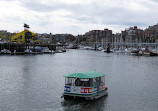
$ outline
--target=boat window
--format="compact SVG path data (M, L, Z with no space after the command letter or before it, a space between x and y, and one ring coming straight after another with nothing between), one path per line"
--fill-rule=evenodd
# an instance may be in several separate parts
M90 79L83 79L83 86L86 87L90 87Z
M75 82L75 86L79 86L90 87L91 85L91 79L84 79L76 78Z
M104 83L105 81L105 77L103 75L101 78L101 83Z
M93 81L93 86L102 84L103 82L104 84L104 78L100 77L96 77L98 78L94 78Z
M72 82L71 80L72 86L75 86L75 82L76 78L72 78Z
M82 86L82 80L81 82L80 78L76 78L75 82L75 86Z
M81 79L81 81L88 81L90 79Z
M98 77L97 80L97 82L100 86L101 82L101 77Z
M93 78L93 86L96 86L97 84L96 79L98 78Z
M72 83L72 78L66 78L65 83L65 85L71 85Z
M65 78L65 85L69 84L68 83L68 78Z

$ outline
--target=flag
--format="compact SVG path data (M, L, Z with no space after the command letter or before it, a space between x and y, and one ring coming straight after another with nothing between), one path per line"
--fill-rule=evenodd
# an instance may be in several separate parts
M26 28L30 28L29 25L24 23L24 27Z

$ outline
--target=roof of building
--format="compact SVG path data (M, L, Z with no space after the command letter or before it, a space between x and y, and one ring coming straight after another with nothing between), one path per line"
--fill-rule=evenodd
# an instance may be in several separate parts
M64 76L64 77L77 78L94 78L104 76L106 75L103 73L97 72L91 71L93 72L84 72L78 73L74 73Z

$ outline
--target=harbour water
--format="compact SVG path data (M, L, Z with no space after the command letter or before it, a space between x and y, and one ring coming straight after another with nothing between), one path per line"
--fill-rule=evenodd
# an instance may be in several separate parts
M0 56L0 111L157 111L158 109L158 57L147 57L143 56L139 57L128 54L110 53L108 54L104 52L100 51L78 50L69 50L65 53L61 53L44 55L15 55L11 56L3 55ZM76 72L84 72L86 71L96 71L101 72L106 74L106 84L108 88L109 95L95 101L86 102L76 101L65 101L61 97L64 87L64 75Z

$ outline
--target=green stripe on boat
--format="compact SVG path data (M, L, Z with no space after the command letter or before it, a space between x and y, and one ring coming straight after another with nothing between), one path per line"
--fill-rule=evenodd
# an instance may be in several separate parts
M76 95L81 96L89 96L96 95L98 93L86 94L80 94L72 93L68 93L64 92L64 94L73 95L74 95L78 96Z

